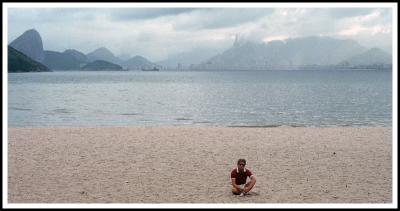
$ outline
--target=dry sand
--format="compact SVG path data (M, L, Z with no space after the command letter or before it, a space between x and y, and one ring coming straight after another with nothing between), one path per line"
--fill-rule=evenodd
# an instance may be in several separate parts
M171 126L167 127L134 126L128 127L65 128L8 128L8 203L15 203L392 203L392 128L290 128L286 127L272 128L235 128ZM230 171L236 167L237 158L247 158L247 166L257 176L257 182L250 196L242 197L230 194Z

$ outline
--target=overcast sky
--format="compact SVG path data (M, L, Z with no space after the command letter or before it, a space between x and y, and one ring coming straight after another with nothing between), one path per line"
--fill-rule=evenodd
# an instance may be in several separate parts
M193 7L189 8L8 8L8 44L26 30L34 28L40 33L45 50L63 51L67 49L76 49L84 53L88 53L100 47L105 47L111 50L117 56L124 54L132 56L141 55L153 61L164 60L170 55L187 51L197 48L212 48L217 50L228 49L232 44L237 33L241 39L259 42L267 42L272 40L310 36L329 36L337 38L357 40L361 45L368 47L377 47L388 49L392 42L392 8L267 8L268 4L265 8L199 8Z

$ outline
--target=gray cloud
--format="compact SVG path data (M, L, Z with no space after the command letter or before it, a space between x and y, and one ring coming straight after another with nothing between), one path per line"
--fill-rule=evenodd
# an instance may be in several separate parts
M123 21L140 20L156 18L164 16L171 16L178 15L184 13L189 13L197 9L195 8L116 8L114 9L110 9L109 11L109 15L112 20L117 21Z
M366 15L371 13L371 12L375 10L375 8L331 8L329 9L325 9L327 14L333 18L339 19L342 18L346 18L350 17Z
M250 22L256 21L260 18L267 16L273 13L273 9L269 8L211 8L207 9L200 9L193 11L190 15L182 16L174 20L174 26L176 30L190 30L213 29L231 27Z
M12 22L45 22L49 23L50 22L54 22L70 20L78 19L81 21L88 21L92 20L100 14L102 14L105 9L78 8L10 8L8 11L8 20Z
M354 39L365 45L372 43L387 46L391 45L392 12L390 8L249 8L194 8L8 8L8 43L28 29L35 28L41 34L45 49L63 51L71 47L86 53L102 46L109 48L117 55L121 54L140 55L147 57L151 60L162 60L173 54L178 54L196 48L209 48L217 51L228 48L233 42L235 34L239 34L242 38L255 41L264 41L294 37L322 35Z

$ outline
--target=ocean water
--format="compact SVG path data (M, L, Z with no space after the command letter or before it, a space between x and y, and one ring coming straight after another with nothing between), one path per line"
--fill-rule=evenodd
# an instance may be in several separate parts
M37 73L8 73L8 126L14 127L104 126L115 125L195 125L216 126L273 127L282 125L308 127L328 127L345 126L358 127L381 126L392 127L392 72L379 70L346 70L324 71L313 70L289 71L277 71L199 71L195 72L163 71L156 72L130 71L113 72L103 71L94 72L72 71Z

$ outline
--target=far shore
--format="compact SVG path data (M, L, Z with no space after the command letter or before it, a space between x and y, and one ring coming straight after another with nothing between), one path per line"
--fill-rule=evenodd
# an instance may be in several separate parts
M317 128L295 127L208 127L186 126L115 126L111 127L13 128L8 128L8 203L392 203L392 127L368 127L364 128L346 127ZM235 167L238 158L245 158L249 169L256 175L257 183L249 196L241 197L232 194L230 188L230 171Z

